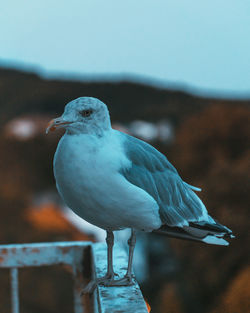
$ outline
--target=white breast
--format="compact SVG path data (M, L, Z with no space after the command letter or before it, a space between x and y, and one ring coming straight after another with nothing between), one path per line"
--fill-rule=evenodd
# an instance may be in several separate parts
M54 173L58 190L67 205L78 215L89 222L104 229L119 229L129 227L147 230L155 229L160 227L161 223L158 212L159 210L157 203L150 195L143 190L131 184L120 174L119 170L121 167L130 166L130 162L126 157L123 151L123 148L115 131L109 131L106 136L99 138L92 135L64 135L59 144L54 159Z

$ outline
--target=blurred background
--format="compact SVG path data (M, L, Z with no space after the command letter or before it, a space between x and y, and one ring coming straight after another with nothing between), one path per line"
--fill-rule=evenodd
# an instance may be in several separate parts
M135 271L145 297L155 313L246 313L250 306L249 230L250 122L250 1L215 0L205 1L164 0L125 1L105 0L39 1L25 2L11 0L1 3L0 18L0 206L0 244L51 241L84 240L103 241L106 236L103 232L80 220L62 203L56 191L52 168L52 162L57 143L62 133L45 136L45 129L49 120L61 114L66 103L80 96L90 96L97 97L108 105L114 127L149 142L166 155L186 182L202 188L200 195L212 216L233 230L236 237L227 248L205 245L147 234L139 234ZM72 312L71 275L62 267L21 270L21 313L41 313ZM10 311L8 272L0 270L0 312ZM116 234L118 241L124 242L125 234Z

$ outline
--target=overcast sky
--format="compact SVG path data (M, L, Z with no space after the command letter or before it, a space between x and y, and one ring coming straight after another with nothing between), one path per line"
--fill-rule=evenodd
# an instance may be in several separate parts
M170 0L66 0L35 0L29 1L9 0L0 3L0 64L15 64L39 67L43 74L52 76L61 72L81 75L112 74L134 74L158 80L163 83L177 84L202 90L213 90L224 94L233 92L250 94L250 0L244 0Z

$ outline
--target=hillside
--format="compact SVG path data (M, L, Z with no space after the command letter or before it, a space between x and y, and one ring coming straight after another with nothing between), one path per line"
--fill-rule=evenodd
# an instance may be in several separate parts
M30 73L0 68L0 123L2 124L14 117L27 113L42 113L57 114L62 111L65 104L69 101L80 96L91 96L96 97L108 104L111 116L113 121L126 122L131 120L140 119L152 121L160 119L164 116L170 119L177 125L187 117L192 114L201 110L208 105L225 103L228 105L250 105L250 101L238 101L201 98L181 91L176 91L151 87L143 84L127 82L75 82L64 80L44 80L34 73Z

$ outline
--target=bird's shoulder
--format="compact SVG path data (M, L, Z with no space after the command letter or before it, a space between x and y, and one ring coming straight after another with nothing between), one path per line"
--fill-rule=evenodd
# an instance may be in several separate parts
M152 172L159 171L164 171L168 170L173 173L177 174L177 171L173 165L168 161L167 157L151 145L137 138L121 132L118 133L122 141L123 145L124 152L127 157L132 163L134 165L141 167L143 167Z

